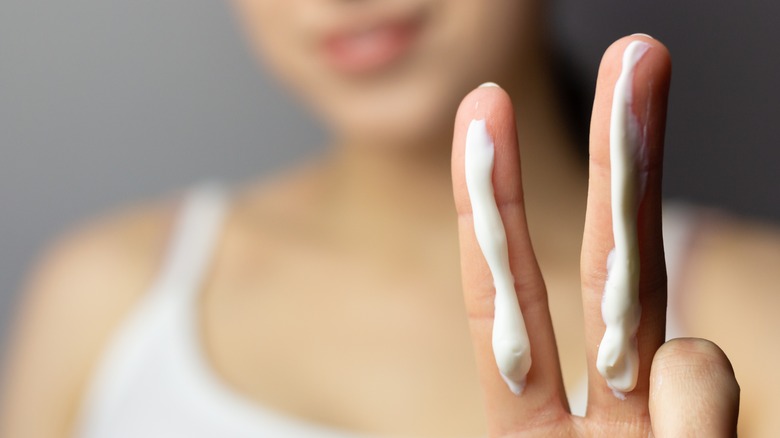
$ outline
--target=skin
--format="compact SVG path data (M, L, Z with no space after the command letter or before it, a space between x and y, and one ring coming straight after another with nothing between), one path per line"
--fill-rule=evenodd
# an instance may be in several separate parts
M670 68L668 53L658 41L646 40L652 47L636 68L635 79L634 108L652 108L642 121L648 125L648 155L642 170L647 172L647 191L640 205L639 224L642 266L640 296L643 312L638 337L640 368L637 387L623 401L615 397L595 368L599 339L604 330L600 307L606 273L607 255L613 246L609 186L609 119L612 89L619 73L623 50L632 39L647 39L643 37L629 37L616 42L605 54L600 72L592 119L590 157L590 179L581 268L589 383L588 415L584 418L569 415L556 346L543 278L535 258L523 205L523 193L511 106L508 95L497 88L479 88L467 96L456 119L452 173L459 220L464 294L485 397L489 436L649 436L685 436L697 434L708 436L733 436L736 432L739 391L729 360L716 345L700 339L673 340L659 350L664 340L666 301L666 276L661 235L661 185L662 147ZM486 118L496 145L496 166L494 174L496 200L506 227L512 271L515 275L518 298L529 328L534 364L529 374L525 391L520 398L511 394L497 372L491 353L493 290L489 269L482 258L476 241L464 173L465 131L470 120ZM691 412L689 406L703 406L700 412ZM682 406L689 414L679 415ZM680 368L693 373L681 375ZM652 82L652 88L641 87Z
M434 151L448 156L454 115L458 103L466 93L488 75L504 84L512 83L519 87L526 81L529 87L538 83L543 74L536 69L546 67L546 63L535 62L543 53L545 3L538 1L515 2L502 0L492 8L484 8L482 2L470 1L454 3L443 0L401 0L393 2L312 2L304 0L277 1L233 0L252 44L268 66L324 119L333 130L335 147L352 153L384 151L396 155L402 151L408 154ZM339 30L359 28L385 17L422 17L424 25L413 49L403 60L375 74L349 76L329 67L320 49L324 38Z
M602 322L596 306L603 280L606 253L610 247L605 136L612 88L626 38L607 51L602 66L593 116L591 180L575 156L555 99L545 54L542 3L506 1L486 9L477 1L423 3L456 21L438 20L415 55L376 78L346 80L318 64L296 36L309 29L297 11L304 10L298 2L235 0L250 37L270 65L334 127L334 142L328 156L237 191L200 298L201 341L215 373L228 385L260 404L309 420L370 435L448 437L536 435L655 436L734 435L739 394L729 360L714 343L685 339L662 345L663 270L660 243L660 161L669 59L659 42L639 67L636 80L653 79L657 85L649 94L637 87L638 107L645 98L653 101L651 139L654 158L642 213L643 253L649 260L643 291L640 386L625 402L618 402L591 370L588 418L568 416L562 388L573 387L593 364ZM135 207L87 225L53 245L31 278L8 368L0 422L0 436L68 437L90 376L112 334L155 277L179 204L167 200ZM746 343L734 326L766 324L751 333L771 333L776 325L769 286L779 283L777 269L757 269L749 262L757 249L772 267L780 264L780 244L773 229L754 231L751 240L742 240L746 228L737 221L702 234L686 279L685 296L700 311L689 321L694 334L710 337L730 353L746 395L740 432L772 436L774 416L761 416L780 389L761 378L780 357L761 342ZM500 147L494 178L506 203L503 208L515 275L525 283L520 296L533 338L534 366L522 398L512 396L498 376L489 349L490 285L468 223L467 193L462 183L462 134L474 114L476 98ZM391 2L317 2L327 18L369 13ZM503 90L476 90L465 98L456 119L457 102L485 79L499 81L518 106L516 110ZM460 55L427 65L429 54L440 51ZM385 106L369 106L362 99L367 91ZM754 300L732 292L734 287L756 295ZM306 262L306 276L300 275L301 260ZM725 325L723 314L735 315ZM403 112L392 103L405 103Z

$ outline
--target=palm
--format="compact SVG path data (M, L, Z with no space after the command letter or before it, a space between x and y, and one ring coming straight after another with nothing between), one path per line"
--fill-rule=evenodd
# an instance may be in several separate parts
M459 223L464 294L485 401L490 437L539 436L595 436L636 437L659 436L731 436L735 431L738 391L728 361L715 345L701 340L677 340L664 345L666 282L661 224L661 176L663 137L670 72L669 54L659 42L636 36L620 40L607 51L601 66L591 126L590 179L581 268L589 394L587 416L579 417L569 414L547 301L547 294L530 242L525 217L514 114L508 95L498 88L479 88L464 99L456 119L453 150L453 183ZM642 38L652 46L635 70L633 107L645 109L642 122L647 126L647 148L643 169L646 173L646 185L639 209L638 228L641 262L639 295L643 313L637 337L640 364L637 386L620 401L595 368L598 345L604 332L601 310L607 256L613 245L610 211L609 121L613 87L620 70L622 51L631 40ZM476 240L472 212L464 174L465 132L473 119L485 119L495 145L495 163L492 175L496 201L506 232L509 249L509 260L519 303L528 329L533 361L523 393L519 397L510 392L498 372L491 344L495 292L490 272Z

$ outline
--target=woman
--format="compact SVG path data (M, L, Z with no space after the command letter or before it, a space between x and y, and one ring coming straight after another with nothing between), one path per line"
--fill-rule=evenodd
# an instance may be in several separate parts
M600 166L612 90L623 48L632 39L653 46L637 75L637 82L658 84L639 100L652 103L652 148L659 162L669 64L664 46L642 35L620 40L605 55L592 118L590 208L583 240L587 178L563 116L546 34L546 5L542 1L485 3L476 1L320 2L235 0L251 38L281 78L325 119L335 133L330 153L322 159L226 196L218 187L197 188L181 199L140 206L90 225L62 240L48 253L32 281L16 345L3 412L3 434L10 436L385 436L504 436L524 432L620 436L700 433L716 436L734 433L738 391L728 359L710 342L690 340L673 342L656 351L663 340L663 270L660 243L660 169L652 170L644 219L648 267L640 341L640 385L623 401L615 398L598 375L588 371L588 416L569 416L563 391L580 394L602 324L598 307L610 241L604 234L605 179ZM467 197L461 176L464 128L472 118L486 117L506 154L493 177L516 195L520 193L512 107L502 89L480 88L463 100L452 137L452 123L459 100L476 86L489 80L499 82L517 105L517 132L523 163L523 197L509 196L507 226L514 265L523 265L521 304L528 320L535 360L524 395L515 398L497 378L485 335L491 315L479 293L491 284L468 224ZM717 226L717 232L704 231L691 252L675 299L700 310L683 318L691 333L711 336L731 353L746 395L747 432L771 431L773 418L754 417L770 404L759 396L777 389L760 377L771 375L765 365L751 362L752 348L777 358L779 352L741 341L748 331L734 328L771 320L768 285L776 284L776 269L751 275L753 252L765 251L762 261L779 261L775 232L757 232L749 260L730 260L741 226ZM756 283L742 287L757 297L749 303L722 286L747 279ZM748 308L751 316L723 323L723 313ZM577 268L581 247L584 309L576 292L581 284ZM558 373L553 325L562 368ZM654 356L658 365L651 380L650 365ZM550 294L546 297L536 258Z

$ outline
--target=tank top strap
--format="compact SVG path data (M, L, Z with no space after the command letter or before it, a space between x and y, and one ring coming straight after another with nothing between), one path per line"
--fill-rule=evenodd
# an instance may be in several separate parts
M697 232L701 221L700 211L696 207L678 202L665 202L663 212L664 244L667 274L668 294L666 338L670 339L685 336L688 332L682 310L682 303L684 282L691 249L697 236Z
M161 269L155 289L169 293L188 295L195 293L199 288L200 283L204 280L214 248L217 243L228 208L230 198L227 187L217 182L200 183L185 195L174 224L169 245Z

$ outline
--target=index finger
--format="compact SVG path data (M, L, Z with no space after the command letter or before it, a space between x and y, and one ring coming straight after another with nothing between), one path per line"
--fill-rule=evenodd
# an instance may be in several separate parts
M544 283L532 249L525 216L514 112L509 97L505 91L497 87L479 87L463 99L456 118L453 144L452 169L455 201L459 219L459 233L464 296L481 383L484 392L490 436L501 436L537 426L542 422L568 415L555 342ZM475 232L475 217L466 176L467 135L470 128L475 126L485 131L493 145L492 181L487 181L488 185L492 184L495 205L486 207L497 208L505 233L505 242L510 270L514 278L509 287L516 298L512 304L521 308L528 334L533 362L526 377L524 390L521 395L515 395L499 373L492 344L495 317L494 302L498 298L494 281L500 286L502 281L494 279ZM500 240L504 236L493 236Z

